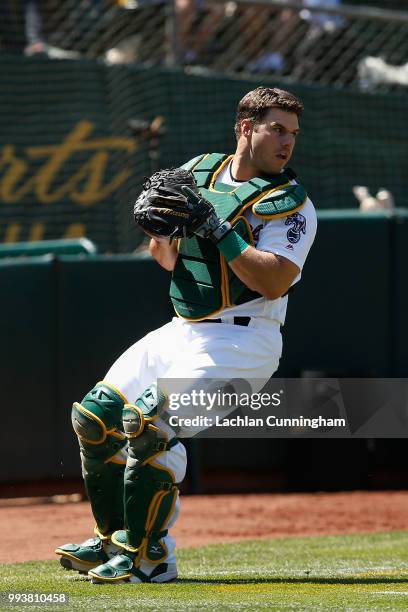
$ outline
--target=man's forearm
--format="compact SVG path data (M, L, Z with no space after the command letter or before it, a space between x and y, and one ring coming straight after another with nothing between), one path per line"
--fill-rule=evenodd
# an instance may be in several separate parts
M271 253L258 250L250 245L246 250L229 262L229 265L237 277L250 289L259 293L266 298L272 300L279 298L286 293L299 271L296 265L285 258L282 258Z

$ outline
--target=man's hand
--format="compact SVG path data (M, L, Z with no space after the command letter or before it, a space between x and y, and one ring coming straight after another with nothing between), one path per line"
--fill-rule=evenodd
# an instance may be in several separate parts
M192 207L195 213L196 219L189 227L189 231L198 236L209 239L216 244L231 230L231 225L228 221L224 221L219 218L213 206L209 201L202 197L187 186L182 186L182 192L186 197L188 202Z

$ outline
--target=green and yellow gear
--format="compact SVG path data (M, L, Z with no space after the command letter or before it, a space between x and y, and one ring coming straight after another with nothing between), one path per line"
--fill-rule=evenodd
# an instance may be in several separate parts
M123 411L123 428L128 441L128 457L124 475L125 531L116 533L112 537L113 542L129 551L143 556L150 562L159 563L167 554L161 539L167 534L165 526L173 511L178 492L178 487L171 472L157 465L153 465L153 461L159 454L168 450L178 443L177 437L168 441L167 435L160 430L153 422L158 419L160 410L166 401L166 397L153 383L133 405L125 404Z
M83 399L80 403L74 402L72 410L72 423L79 440L83 476L86 490L96 523L95 532L103 538L118 529L122 528L124 520L123 501L123 476L126 462L117 462L116 455L127 445L127 440L122 428L122 415L123 407L127 400L120 392L109 384L103 381L98 383Z
M262 219L271 219L289 216L299 210L306 201L307 195L302 185L292 185L290 180L294 174L283 172L277 175L254 178L235 188L219 182L217 178L225 166L231 161L232 157L225 154L208 154L193 159L182 167L193 171L201 195L212 203L219 217L229 222L240 237L249 244L253 243L251 228L243 215L250 207L254 215ZM241 304L260 296L248 289L232 271L218 249L211 241L196 236L179 242L179 251L171 282L170 295L175 311L180 317L195 321L199 321L219 312L228 307Z

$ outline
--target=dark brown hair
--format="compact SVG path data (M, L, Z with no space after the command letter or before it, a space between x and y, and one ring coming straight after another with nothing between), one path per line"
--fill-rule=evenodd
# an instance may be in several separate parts
M301 115L304 107L298 98L289 92L278 88L270 88L261 86L247 93L240 101L238 105L236 114L235 133L238 138L240 131L240 122L244 119L251 119L256 123L260 123L271 108L277 108L287 112L296 114L299 119Z

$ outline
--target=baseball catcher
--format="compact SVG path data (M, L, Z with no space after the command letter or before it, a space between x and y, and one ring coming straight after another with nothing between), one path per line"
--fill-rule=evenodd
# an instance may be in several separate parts
M114 363L104 377L72 409L72 424L79 441L83 475L95 522L94 537L80 544L65 544L56 550L64 568L87 573L93 582L107 584L154 582L169 582L178 576L174 540L170 533L179 513L179 487L186 473L186 451L181 439L197 434L187 418L174 423L169 400L173 382L180 382L183 397L187 394L187 408L194 416L197 405L188 399L198 386L208 391L213 380L228 384L237 380L248 380L253 393L258 392L277 369L282 349L281 327L285 321L289 287L297 283L316 232L316 212L303 187L294 180L295 175L287 168L299 130L299 119L303 106L293 94L279 89L262 87L249 92L239 103L235 126L237 146L234 154L222 153L200 154L182 167L158 172L146 181L134 207L135 222L151 237L149 251L162 267L171 272L170 297L177 315L172 320L134 343ZM145 294L142 285L139 295L142 302Z

